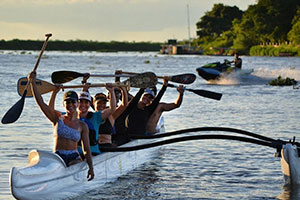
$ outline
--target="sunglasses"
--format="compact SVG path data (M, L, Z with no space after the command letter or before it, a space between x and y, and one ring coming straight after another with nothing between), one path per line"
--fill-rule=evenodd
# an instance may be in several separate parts
M70 99L65 101L67 105L68 104L75 104L77 102L74 100Z

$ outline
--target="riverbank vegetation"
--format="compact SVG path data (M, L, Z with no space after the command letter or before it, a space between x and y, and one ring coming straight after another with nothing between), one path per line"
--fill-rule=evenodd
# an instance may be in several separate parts
M220 4L215 4L211 11L207 11L197 24L197 39L195 39L194 43L202 48L206 54L221 54L226 55L235 52L242 54L276 56L285 53L288 55L300 56L300 0L288 0L284 1L280 0L258 0L256 4L249 6L247 10L242 11L234 5L233 7ZM275 44L273 45L262 45L264 44Z
M251 47L250 50L249 55L254 56L300 56L300 45L287 44L289 45L283 44L279 45L275 44L276 45L259 45Z
M115 41L107 42L87 41L83 40L75 40L65 41L55 40L53 41L49 41L47 46L47 50L72 51L94 51L105 52L128 51L159 51L162 43L142 42L119 42ZM40 50L41 46L43 45L43 41L35 40L21 40L15 39L10 41L0 40L0 49L5 50Z

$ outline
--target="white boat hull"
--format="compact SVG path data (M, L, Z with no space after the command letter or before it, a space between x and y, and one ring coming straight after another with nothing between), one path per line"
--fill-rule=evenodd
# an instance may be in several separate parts
M39 199L61 199L69 197L81 195L93 189L98 188L108 182L115 181L119 176L123 175L144 163L151 160L157 154L159 146L153 148L136 151L111 153L111 152L103 153L93 158L95 177L92 181L87 181L87 176L88 166L86 162L82 162L72 166L66 167L63 161L57 154L50 152L34 150L29 153L29 162L34 164L30 166L21 168L14 167L11 169L10 180L11 192L15 198L28 200ZM150 141L142 140L136 140L122 146L132 146L147 143Z

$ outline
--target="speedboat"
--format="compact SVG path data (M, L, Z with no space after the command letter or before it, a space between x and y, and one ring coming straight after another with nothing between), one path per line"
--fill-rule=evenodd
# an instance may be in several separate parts
M251 74L253 71L253 69L238 69L234 67L232 67L229 61L225 59L224 62L225 63L216 62L207 64L197 68L196 70L201 77L207 81L218 80L223 77L227 76L230 74L247 75Z
M63 199L78 196L96 188L98 188L106 183L115 181L119 177L138 167L144 163L149 161L158 154L159 147L155 147L136 151L116 152L105 152L92 158L93 162L95 176L92 181L87 181L87 173L89 168L86 161L67 167L62 159L56 154L52 152L37 150L32 150L28 156L28 166L24 167L12 167L10 174L10 186L12 195L17 199L27 200L42 199ZM158 140L156 139L146 140L140 139L136 139L119 147L128 147L144 144ZM159 131L164 133L164 125L162 122L163 118L162 117L158 125L159 125Z

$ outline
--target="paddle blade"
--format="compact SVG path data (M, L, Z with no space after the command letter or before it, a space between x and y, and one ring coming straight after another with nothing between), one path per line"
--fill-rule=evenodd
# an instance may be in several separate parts
M84 75L84 74L72 71L57 71L52 73L51 78L53 83L58 83L60 84L68 82L73 80L79 77L83 77Z
M38 79L36 79L36 82L37 88L41 94L44 94L53 91L55 89L55 85L52 84L42 80ZM23 77L19 79L17 85L18 94L21 96L23 95L25 88L27 84L28 80L26 77ZM27 90L26 91L26 97L33 97L33 95L31 89Z
M221 93L211 92L213 91L202 90L186 89L187 90L199 95L204 97L216 100L220 100L222 96L222 94Z
M154 87L157 83L157 78L155 74L151 72L146 72L144 73L138 74L135 76L131 77L127 80L122 83L126 83L125 84L129 82L130 87L141 88Z
M187 74L175 75L170 77L170 81L183 84L190 84L194 82L196 78L196 75L191 73Z
M10 108L1 120L2 124L7 124L15 122L20 116L22 112L24 106L25 98L27 91L28 90L25 90L23 96L22 94L22 98Z

